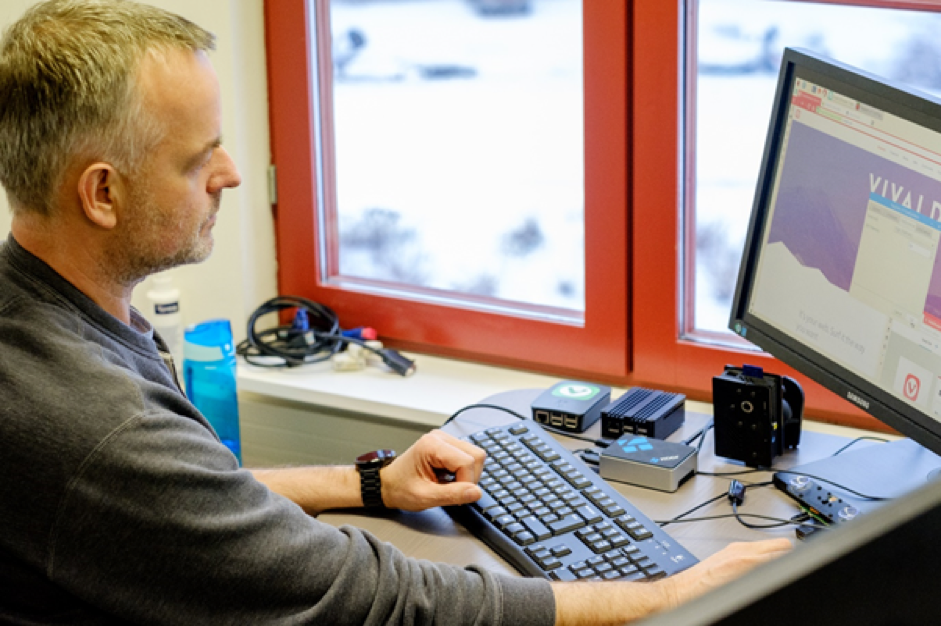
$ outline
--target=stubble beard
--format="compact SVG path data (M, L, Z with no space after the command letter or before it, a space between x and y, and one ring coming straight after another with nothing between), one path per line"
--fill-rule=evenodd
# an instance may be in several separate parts
M134 208L126 214L124 227L116 240L109 257L109 264L119 283L130 286L137 284L149 275L183 265L204 262L211 254L214 242L208 223L219 210L220 194L213 195L211 209L206 218L189 232L185 232L186 225L175 221L162 211L148 190L144 189L132 194L130 205ZM179 238L186 237L186 242L180 242L168 253L166 244L169 237Z

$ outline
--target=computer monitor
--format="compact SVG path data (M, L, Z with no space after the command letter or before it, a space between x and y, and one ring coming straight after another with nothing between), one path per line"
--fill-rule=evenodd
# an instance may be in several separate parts
M941 454L941 116L941 101L808 52L786 49L729 325L734 331L932 451ZM941 594L935 593L936 570L941 558L941 482L933 482L924 470L897 498L847 523L818 531L795 551L693 602L644 622L652 626L682 624L690 626L789 625L802 622L836 624L934 624L941 613ZM918 473L911 446L893 449L897 483ZM866 454L890 447L882 443L851 455L857 469L869 465ZM826 460L831 470L845 460L842 455Z
M941 100L803 50L785 49L730 321L733 331L935 453L941 453L941 134Z

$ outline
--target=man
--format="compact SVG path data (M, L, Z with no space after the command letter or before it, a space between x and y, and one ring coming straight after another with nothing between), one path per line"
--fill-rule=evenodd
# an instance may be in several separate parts
M555 584L412 560L361 530L324 525L311 516L327 508L362 506L359 476L353 467L245 471L185 397L161 354L166 346L130 304L132 289L150 273L208 257L221 192L240 183L239 173L221 142L219 87L208 57L214 37L186 20L146 6L118 0L55 0L36 5L7 32L0 46L0 178L14 211L10 237L0 250L0 606L2 623L321 624L438 623L548 624L615 623L669 607L725 581L788 548L787 540L735 545L687 572L652 584L608 583ZM381 472L381 498L387 506L412 510L476 501L484 452L443 433L433 431ZM457 475L454 483L438 484L433 468L444 468Z

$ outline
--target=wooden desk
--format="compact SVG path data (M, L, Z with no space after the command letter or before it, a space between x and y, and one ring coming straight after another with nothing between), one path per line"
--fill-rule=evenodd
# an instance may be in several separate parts
M477 564L494 571L516 574L515 570L479 540L453 521L441 508L417 513L390 511L376 515L347 511L323 513L318 519L337 526L347 524L361 528L396 546L408 556L463 566ZM695 475L672 494L614 482L610 483L654 521L668 520L727 491L731 479L736 478L746 484L769 482L772 472L756 472L727 477ZM749 529L731 517L726 519L668 525L665 530L701 560L732 542L777 537L794 538L794 526L760 530ZM804 430L799 448L775 459L776 469L784 469L832 455L850 440L846 438ZM789 519L799 511L795 502L771 486L750 488L738 512ZM459 438L493 426L518 421L511 415L500 410L480 408L466 411L444 429ZM537 389L498 394L482 402L506 407L526 416L530 416L530 404L541 391ZM750 469L714 456L712 433L710 429L699 457L699 472L731 472ZM681 441L692 437L711 419L711 415L687 412L685 424L668 440ZM687 516L691 518L732 513L731 508L725 497ZM563 436L556 437L568 449L591 447L590 443ZM581 435L596 439L600 437L600 422ZM766 524L771 522L746 518L750 523Z

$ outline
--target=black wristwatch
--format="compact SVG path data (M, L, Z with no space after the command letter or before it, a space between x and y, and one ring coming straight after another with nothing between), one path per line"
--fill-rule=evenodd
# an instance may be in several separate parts
M355 465L360 474L362 499L365 507L372 508L381 508L385 506L382 499L381 488L380 470L391 463L396 457L396 453L391 450L377 450L360 455L356 460Z

